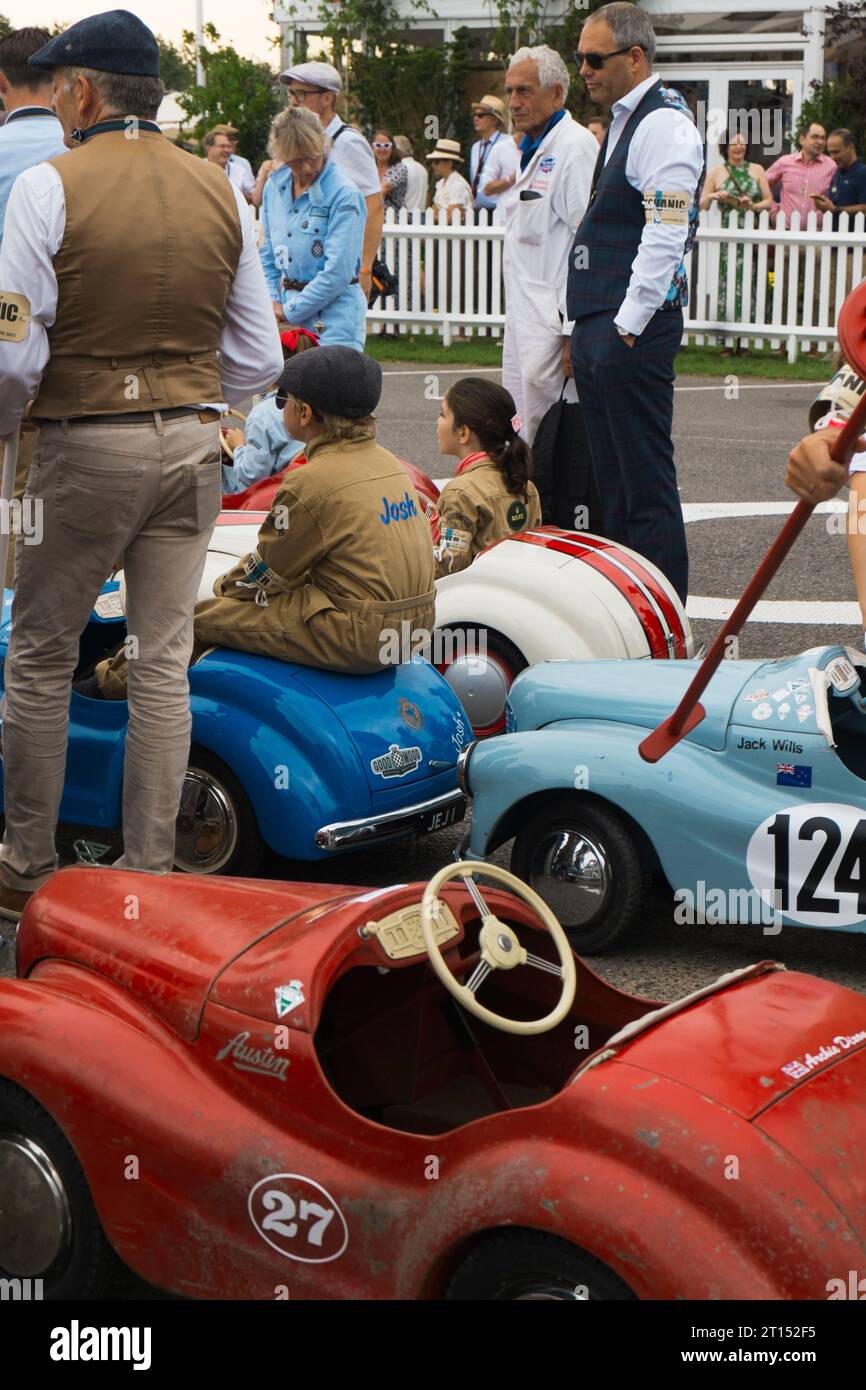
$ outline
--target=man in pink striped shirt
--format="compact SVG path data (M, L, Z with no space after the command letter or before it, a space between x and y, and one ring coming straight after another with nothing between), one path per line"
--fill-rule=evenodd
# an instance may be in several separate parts
M816 209L813 196L825 195L836 172L835 161L825 155L826 132L820 124L813 122L799 136L800 149L798 153L781 156L765 171L776 203L776 212L779 204L789 226L793 212L799 213L801 228L805 226L808 213Z

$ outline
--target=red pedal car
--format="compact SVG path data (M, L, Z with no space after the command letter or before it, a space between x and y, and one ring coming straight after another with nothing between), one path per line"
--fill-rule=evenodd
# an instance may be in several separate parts
M451 865L425 884L378 890L234 880L212 882L83 868L62 870L29 903L17 939L19 977L0 981L0 1275L42 1280L46 1298L98 1297L109 1287L118 1259L163 1290L198 1299L826 1299L832 1281L866 1265L866 999L844 988L764 962L666 1007L616 991L576 958L546 904L503 870L484 866L523 899L467 878L478 866Z

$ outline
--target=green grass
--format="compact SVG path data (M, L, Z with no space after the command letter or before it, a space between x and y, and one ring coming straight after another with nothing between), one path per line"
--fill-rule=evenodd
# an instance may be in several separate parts
M733 357L722 357L720 348L690 346L680 350L676 360L676 369L679 375L758 377L773 379L824 382L833 374L829 353L825 359L801 358L792 365L784 357L766 350ZM371 356L383 362L438 364L461 367L497 367L502 364L501 338L477 338L462 342L453 342L447 349L438 335L419 335L383 338L376 335L369 335L365 350Z

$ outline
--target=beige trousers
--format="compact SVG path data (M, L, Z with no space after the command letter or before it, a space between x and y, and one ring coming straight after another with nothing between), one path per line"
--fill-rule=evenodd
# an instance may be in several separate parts
M2 741L6 831L0 854L3 880L24 892L40 886L56 867L55 833L64 781L71 686L82 633L102 584L122 562L127 582L128 634L137 642L130 670L123 803L124 854L117 867L168 873L173 865L174 827L188 755L191 723L187 669L192 643L192 617L209 539L221 503L218 425L193 414L164 421L157 413L149 422L77 423L73 421L43 425L26 492L43 511L40 544L16 543L12 633L6 665Z

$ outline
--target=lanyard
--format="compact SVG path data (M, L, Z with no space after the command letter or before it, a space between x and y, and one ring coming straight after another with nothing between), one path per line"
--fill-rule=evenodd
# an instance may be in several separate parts
M29 107L25 108L20 108L8 114L4 125L8 126L16 120L44 117L50 117L56 120L57 119L54 111L46 107Z

